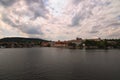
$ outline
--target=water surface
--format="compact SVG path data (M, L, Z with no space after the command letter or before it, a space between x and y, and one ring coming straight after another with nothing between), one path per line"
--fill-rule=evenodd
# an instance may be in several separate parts
M22 49L18 48L19 49L0 49L0 80L120 80L120 50L78 50L55 48L26 48Z

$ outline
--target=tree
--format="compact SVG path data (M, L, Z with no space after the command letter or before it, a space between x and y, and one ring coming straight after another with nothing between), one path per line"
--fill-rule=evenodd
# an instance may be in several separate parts
M76 48L76 44L74 43L70 43L67 45L71 48Z

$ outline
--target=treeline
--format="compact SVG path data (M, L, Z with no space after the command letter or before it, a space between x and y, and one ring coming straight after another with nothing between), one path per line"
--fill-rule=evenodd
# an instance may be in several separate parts
M111 48L109 49L114 48L119 48L120 50L120 39L104 39L99 41L91 40L85 40L84 43L87 49L88 48L93 48L106 49Z
M44 42L49 42L46 40L35 38L29 38L15 37L8 37L10 38L6 38L0 39L0 46L2 47L9 48L14 47L15 48L24 47L28 47L41 46L41 43Z
M35 42L48 41L46 40L35 38L28 38L16 37L10 37L1 39L0 38L0 42L24 42L22 43L31 42Z
M82 48L89 49L120 49L120 39L103 39L99 40L89 39L85 39L87 40L83 40L80 44L72 43L72 42L68 44L68 48L73 48L76 49L74 48L84 49Z

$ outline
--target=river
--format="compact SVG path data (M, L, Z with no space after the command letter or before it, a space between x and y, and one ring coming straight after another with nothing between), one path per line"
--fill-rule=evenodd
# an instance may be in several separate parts
M71 49L53 48L16 48L9 49L0 49L0 80L120 80L120 50L87 50Z

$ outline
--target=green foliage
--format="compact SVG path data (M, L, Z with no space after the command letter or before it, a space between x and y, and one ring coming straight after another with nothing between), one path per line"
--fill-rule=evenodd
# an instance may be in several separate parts
M106 48L107 43L106 40L97 41L91 40L86 40L85 43L86 46L89 47L93 46L97 48L101 48L100 49Z
M97 44L97 42L93 40L87 40L84 42L86 45L87 46L96 46Z
M120 39L106 39L99 41L91 40L87 40L84 42L87 47L95 46L100 49L114 48L120 48Z
M83 48L83 43L81 43L81 45L80 43L78 47L81 49Z
M0 46L3 46L7 48L13 47L17 48L18 47L29 47L40 46L42 42L49 42L46 40L35 38L24 38L18 37L20 38L16 37L11 37L13 38L6 38L0 39L0 44L1 42Z
M76 48L76 44L74 43L68 43L68 46L72 48Z
M34 42L34 43L38 44L43 41L47 41L46 42L48 41L46 40L35 38L25 38L17 37L14 37L10 38L6 38L0 39L0 42L11 42L24 43L30 43Z

